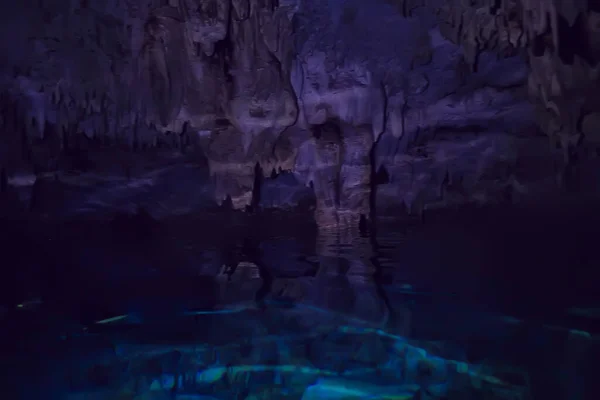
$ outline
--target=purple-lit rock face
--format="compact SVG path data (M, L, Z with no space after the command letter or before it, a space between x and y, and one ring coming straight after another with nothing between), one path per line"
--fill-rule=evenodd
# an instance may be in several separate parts
M532 201L567 188L598 193L598 157L600 122L598 80L600 53L600 11L584 1L532 0L374 0L216 0L84 1L26 0L3 10L2 39L0 141L1 197L2 214L23 210L49 215L92 213L143 206L156 216L184 214L229 200L234 208L285 207L313 202L319 226L354 225L374 210L382 215L402 207L413 212L464 204Z

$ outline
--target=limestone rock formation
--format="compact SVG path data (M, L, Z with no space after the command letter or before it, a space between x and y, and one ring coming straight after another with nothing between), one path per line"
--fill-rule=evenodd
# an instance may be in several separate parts
M20 188L22 201L29 201L34 180L63 182L77 175L78 196L93 201L81 182L91 176L150 182L157 156L162 167L182 161L207 167L212 180L182 181L180 185L201 187L219 204L229 199L236 210L276 202L260 200L260 184L292 172L297 187L312 187L316 201L315 219L320 226L357 225L376 209L381 214L401 207L413 212L459 204L527 201L567 189L597 194L600 107L597 95L600 53L600 9L587 1L531 0L378 0L367 4L358 0L172 0L87 2L82 1L26 0L5 10L1 44L4 61L0 66L0 166L7 176L6 185ZM62 190L60 202L69 202L68 190Z

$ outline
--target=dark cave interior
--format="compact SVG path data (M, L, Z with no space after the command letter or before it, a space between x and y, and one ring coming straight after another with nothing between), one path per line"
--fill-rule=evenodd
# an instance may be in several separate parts
M595 400L600 390L594 371L600 358L600 307L597 240L600 236L600 5L597 1L523 0L116 0L91 1L25 0L2 5L0 80L0 255L3 267L0 289L1 370L0 398L10 400L394 400Z

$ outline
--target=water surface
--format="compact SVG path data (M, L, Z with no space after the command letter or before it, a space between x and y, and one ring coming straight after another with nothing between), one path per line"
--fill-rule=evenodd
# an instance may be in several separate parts
M599 306L594 269L599 265L595 247L600 219L594 212L582 209L568 213L478 209L428 216L425 221L410 219L382 219L368 229L323 232L312 224L310 216L277 211L248 214L221 211L156 221L148 215L120 216L109 221L4 221L2 235L5 276L2 289L7 356L3 361L13 373L4 388L17 398L160 398L167 393L180 399L287 398L340 398L347 389L357 398L487 398L586 399L596 388L592 376L598 356Z

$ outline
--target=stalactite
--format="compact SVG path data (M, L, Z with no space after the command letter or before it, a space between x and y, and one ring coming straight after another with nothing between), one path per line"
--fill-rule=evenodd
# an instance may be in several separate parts
M172 2L118 2L101 10L71 2L77 17L66 15L60 26L51 20L43 29L50 38L37 38L30 43L43 49L48 58L37 67L16 68L8 102L13 102L13 115L4 110L0 123L3 129L15 128L16 135L22 134L21 148L24 159L31 159L31 140L47 136L46 128L50 122L59 131L63 151L75 146L86 136L93 139L94 146L116 144L137 151L148 146L186 151L196 131L207 131L211 141L223 130L235 130L230 146L225 144L209 155L229 174L238 174L240 182L250 176L246 166L258 163L265 178L277 170L294 170L299 144L270 155L272 137L281 137L289 125L305 130L311 117L309 107L299 99L312 89L306 77L319 71L308 71L305 66L298 66L301 83L291 88L290 55L296 50L292 44L295 6L288 2L251 2L239 0L206 4L199 8L195 0L181 0ZM424 12L436 12L444 37L462 46L465 59L456 72L464 85L477 76L463 68L476 72L481 52L496 52L499 59L517 54L529 47L530 78L527 85L533 101L540 107L541 125L553 144L561 142L565 163L572 163L571 150L581 144L579 122L584 114L595 113L598 109L590 93L582 100L577 93L597 80L598 71L593 69L594 56L569 55L569 63L561 55L571 47L563 35L563 23L574 30L585 24L580 42L588 45L598 33L587 19L588 3L576 0L568 10L567 3L551 0L388 0L395 2L410 24ZM355 128L366 121L372 124L372 134L376 141L383 131L374 119L390 116L391 133L401 138L413 130L411 112L422 113L412 100L389 107L385 90L381 94L377 83L371 82L372 71L358 64L337 66L343 76L336 83L329 73L325 86L351 82L348 93L328 97L332 92L315 91L315 115L324 120L337 118ZM427 42L422 54L410 53L412 69L426 68L432 62L433 46ZM312 169L301 176L304 182L321 180ZM587 119L585 135L591 138L593 128ZM330 55L323 55L316 68L322 68ZM373 173L389 163L377 160ZM240 195L227 188L237 205ZM373 86L377 96L362 89ZM431 32L427 30L423 36L429 41ZM385 105L375 107L382 97ZM426 118L419 114L419 124Z

